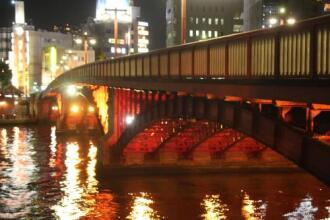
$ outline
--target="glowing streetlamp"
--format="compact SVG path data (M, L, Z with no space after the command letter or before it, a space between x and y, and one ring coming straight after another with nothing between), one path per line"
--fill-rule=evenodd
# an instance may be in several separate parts
M69 96L73 96L77 95L77 91L78 92L76 87L73 85L71 85L67 87L67 93Z
M130 116L126 116L125 121L127 125L130 125L134 122L135 118L134 116L128 115Z
M294 25L296 23L296 19L294 18L288 18L287 20L287 24L290 25Z
M84 48L84 54L85 64L87 64L88 52L88 48L89 44L93 46L97 43L96 39L91 38L90 40L88 37L88 33L86 32L84 32L83 39L82 38L78 38L74 40L76 44L80 45L83 44Z

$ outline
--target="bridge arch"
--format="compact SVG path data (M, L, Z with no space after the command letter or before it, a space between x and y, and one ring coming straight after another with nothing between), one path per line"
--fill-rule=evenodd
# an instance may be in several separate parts
M247 136L252 138L274 150L300 167L309 171L323 180L329 181L330 172L324 164L328 164L329 153L326 145L306 135L306 133L276 118L272 118L267 115L261 113L254 109L246 107L238 103L227 102L222 100L199 97L187 96L176 96L175 99L168 99L155 105L138 115L135 120L134 125L128 126L122 134L115 146L113 146L111 153L113 157L117 159L121 157L124 149L134 136L146 128L154 122L163 119L175 119L182 118L186 119L193 118L200 120L206 120L210 122L217 122L228 128L234 129L242 133ZM323 165L315 166L315 161Z

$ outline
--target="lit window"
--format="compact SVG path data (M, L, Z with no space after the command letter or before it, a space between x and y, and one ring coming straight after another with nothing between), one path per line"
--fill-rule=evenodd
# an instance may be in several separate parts
M205 23L206 22L206 18L202 18L202 23Z
M200 34L199 30L196 30L196 36L199 36Z
M193 37L194 31L192 30L189 31L189 36L192 37Z
M210 29L208 32L208 37L211 38L212 36L212 31Z
M208 24L211 25L212 25L212 19L210 17L208 20Z
M222 19L220 20L222 27L224 24L224 18L220 18Z
M200 23L199 22L199 18L196 18L196 24Z
M218 25L219 23L219 19L217 18L215 18L215 25Z
M206 31L204 29L202 32L202 37L204 40L207 36L206 35Z
M218 31L214 31L214 37L218 37Z
M192 17L190 17L190 23L193 23L194 22L194 18Z

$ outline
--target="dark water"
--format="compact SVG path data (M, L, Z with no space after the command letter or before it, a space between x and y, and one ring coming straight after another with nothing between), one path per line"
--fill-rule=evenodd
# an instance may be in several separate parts
M282 174L277 173L263 174L247 174L208 176L177 176L125 177L102 180L97 179L95 170L97 150L96 141L89 137L76 137L70 138L56 137L55 128L43 127L15 127L11 128L0 128L0 219L61 219L65 220L82 219L252 219L330 219L330 189L306 173Z

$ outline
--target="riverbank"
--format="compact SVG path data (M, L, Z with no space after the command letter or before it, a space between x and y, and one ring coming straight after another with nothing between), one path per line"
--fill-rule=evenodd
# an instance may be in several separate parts
M29 118L21 118L17 119L0 119L0 125L5 126L16 125L20 125L33 124L37 123L37 119Z

